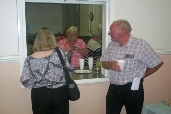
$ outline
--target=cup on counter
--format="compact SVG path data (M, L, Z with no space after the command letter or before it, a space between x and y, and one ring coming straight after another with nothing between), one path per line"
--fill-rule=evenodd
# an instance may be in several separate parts
M84 68L84 59L79 59L79 62L80 70L83 70Z
M118 63L121 69L122 72L125 66L126 61L124 60L117 60Z
M88 57L88 65L90 70L92 70L93 66L93 58L92 57Z

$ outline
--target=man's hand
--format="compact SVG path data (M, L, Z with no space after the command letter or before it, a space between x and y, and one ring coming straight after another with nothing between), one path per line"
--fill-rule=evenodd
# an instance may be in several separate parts
M111 69L117 71L121 72L119 71L121 71L120 67L117 62L118 61L112 61L110 62L106 61L102 61L102 67L108 70Z

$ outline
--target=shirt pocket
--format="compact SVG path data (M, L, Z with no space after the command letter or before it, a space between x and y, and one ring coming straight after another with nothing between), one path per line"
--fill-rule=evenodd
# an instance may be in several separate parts
M125 57L126 62L125 66L125 70L128 72L133 71L131 70L135 69L135 66L137 66L137 64L136 59L126 58Z

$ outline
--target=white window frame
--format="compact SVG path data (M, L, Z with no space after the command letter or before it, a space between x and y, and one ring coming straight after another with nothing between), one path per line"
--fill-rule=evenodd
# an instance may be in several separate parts
M27 56L27 51L26 34L26 29L25 12L25 2L29 2L46 3L68 3L75 4L73 3L84 4L102 4L103 6L103 16L102 21L103 36L102 43L103 41L102 50L103 52L104 50L107 46L110 41L108 37L109 23L109 0L17 0L17 4L18 20L18 29L19 43L20 61L20 74L21 74L23 67L25 59ZM109 81L108 76L108 71L104 69L102 69L102 74L107 77L103 78L87 79L80 80L76 80L77 85L78 84L87 83L102 82Z

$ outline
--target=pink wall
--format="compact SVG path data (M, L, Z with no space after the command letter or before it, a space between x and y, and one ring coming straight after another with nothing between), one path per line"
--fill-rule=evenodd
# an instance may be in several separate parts
M0 114L30 114L32 113L31 109L30 94L30 90L28 89L22 89L19 80L20 75L19 66L20 68L19 63L1 63L0 66L0 74L1 72L0 79ZM110 82L107 82L103 83L83 84L79 85L79 86L81 93L81 97L79 101L73 102L70 103L70 114L105 114L105 98L109 83ZM163 58L164 64L156 73L145 79L144 83L145 95L145 100L144 104L148 104L158 102L164 99L166 99L171 98L171 89L170 91L171 83L171 55L161 55L162 60ZM125 114L125 110L123 110L121 114Z

